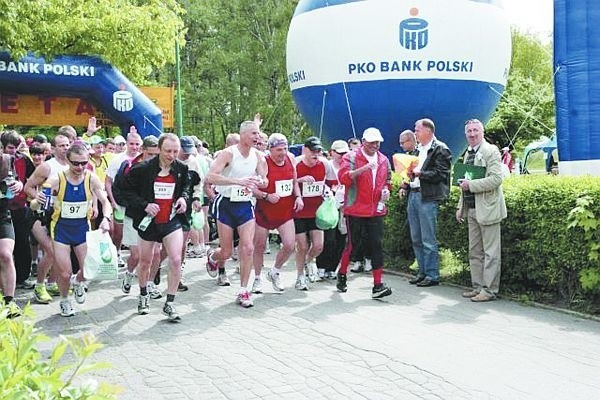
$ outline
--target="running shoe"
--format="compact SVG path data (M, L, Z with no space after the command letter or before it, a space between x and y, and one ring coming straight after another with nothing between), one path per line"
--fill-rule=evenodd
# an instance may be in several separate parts
M237 295L236 302L245 308L249 308L253 306L253 301L252 301L250 293L246 291L245 291L243 292L242 292Z
M154 283L155 282L148 282L147 285L147 292L151 299L158 299L162 298L162 294L160 290Z
M364 265L364 272L371 272L373 268L372 269L372 264L371 259L367 259L366 257Z
M145 315L149 313L149 300L150 296L148 295L139 295L138 298L138 314L141 315Z
M74 275L72 281L72 282L74 293L74 297L77 303L80 304L84 304L86 300L86 294L85 287L82 282L78 282L75 277Z
M262 292L262 282L260 278L256 278L253 283L251 292L257 294L261 294Z
M364 271L364 268L361 261L355 261L354 260L353 265L350 269L351 272L355 273L359 273Z
M34 288L34 295L36 302L40 303L41 304L47 304L51 302L52 301L52 297L48 292L44 283L40 284L36 284Z
M300 276L302 277L298 277L295 284L295 289L299 290L306 291L308 290L308 286L306 281L306 277L304 276Z
M121 288L123 293L128 294L130 293L132 283L133 279L136 275L128 271L126 271L123 277Z
M230 286L231 284L226 274L224 273L222 274L218 274L217 283L218 286Z
M345 274L338 273L337 276L337 280L336 287L339 293L340 292L345 293L347 290L347 275Z
M271 282L273 289L276 292L283 292L284 288L281 283L280 274L272 271L274 271L272 268L266 275L267 279Z
M60 304L61 316L66 317L70 317L75 315L70 299L64 299L60 301Z
M188 291L189 289L189 288L186 284L185 285L181 279L178 285L177 291L180 292Z
M207 252L207 258L206 269L209 276L213 278L217 277L218 273L218 265L217 263L212 257L215 251L215 250L211 248Z
M318 269L315 263L311 262L305 265L306 275L311 283L315 282L320 280L318 273Z
M17 303L13 300L7 304L8 313L6 314L6 318L10 319L15 318L16 318L22 315L23 311L22 310Z
M168 317L169 322L179 322L181 319L180 315L177 312L173 304L173 302L165 302L162 312Z
M50 282L46 285L47 293L54 297L59 296L60 296L60 290L56 282Z
M372 298L374 299L378 299L392 294L392 289L383 283L374 286L372 290Z

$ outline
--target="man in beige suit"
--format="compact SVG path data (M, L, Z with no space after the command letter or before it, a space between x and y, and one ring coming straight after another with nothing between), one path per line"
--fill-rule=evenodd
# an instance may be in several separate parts
M469 237L469 260L473 289L464 293L462 297L469 298L474 302L484 302L496 299L499 288L501 265L501 234L500 223L507 215L506 207L501 185L503 177L501 157L498 148L484 140L484 131L483 124L477 119L466 121L465 128L465 133L469 147L464 157L464 163L486 167L485 177L471 180L465 179L460 181L461 194L456 213L457 222L462 223L466 219L468 223Z

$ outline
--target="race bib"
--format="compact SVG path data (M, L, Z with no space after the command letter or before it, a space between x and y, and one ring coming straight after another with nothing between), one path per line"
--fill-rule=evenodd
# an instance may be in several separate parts
M154 185L154 191L155 199L160 200L169 200L173 198L174 191L175 187L175 183L155 182Z
M242 202L251 201L252 197L252 193L250 189L247 188L242 186L235 185L231 187L230 201L233 202Z
M87 218L88 210L88 201L78 202L69 202L63 201L61 211L61 218L70 219L76 219Z
M287 197L291 195L293 190L293 181L291 178L290 180L286 180L276 181L275 184L275 192L278 196L283 197Z
M324 182L317 182L311 183L303 182L302 192L302 196L305 197L313 197L322 196L324 188Z

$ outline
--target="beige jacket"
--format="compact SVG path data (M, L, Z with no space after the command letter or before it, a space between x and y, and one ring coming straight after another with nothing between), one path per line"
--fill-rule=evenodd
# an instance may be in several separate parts
M497 147L483 140L477 153L475 156L474 165L486 167L486 177L469 181L469 187L471 192L475 194L476 216L477 222L482 225L491 225L499 222L503 219L507 217L507 211L502 189L503 172L500 153ZM466 218L466 207L464 207L463 192L461 194L458 205L458 209L462 218Z

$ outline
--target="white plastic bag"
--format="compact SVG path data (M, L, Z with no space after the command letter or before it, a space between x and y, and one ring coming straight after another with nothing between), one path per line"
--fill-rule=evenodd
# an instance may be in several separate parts
M106 280L116 280L118 277L118 257L117 250L112 241L108 233L99 229L86 232L87 251L84 263L84 277L88 280L95 280L99 281Z

